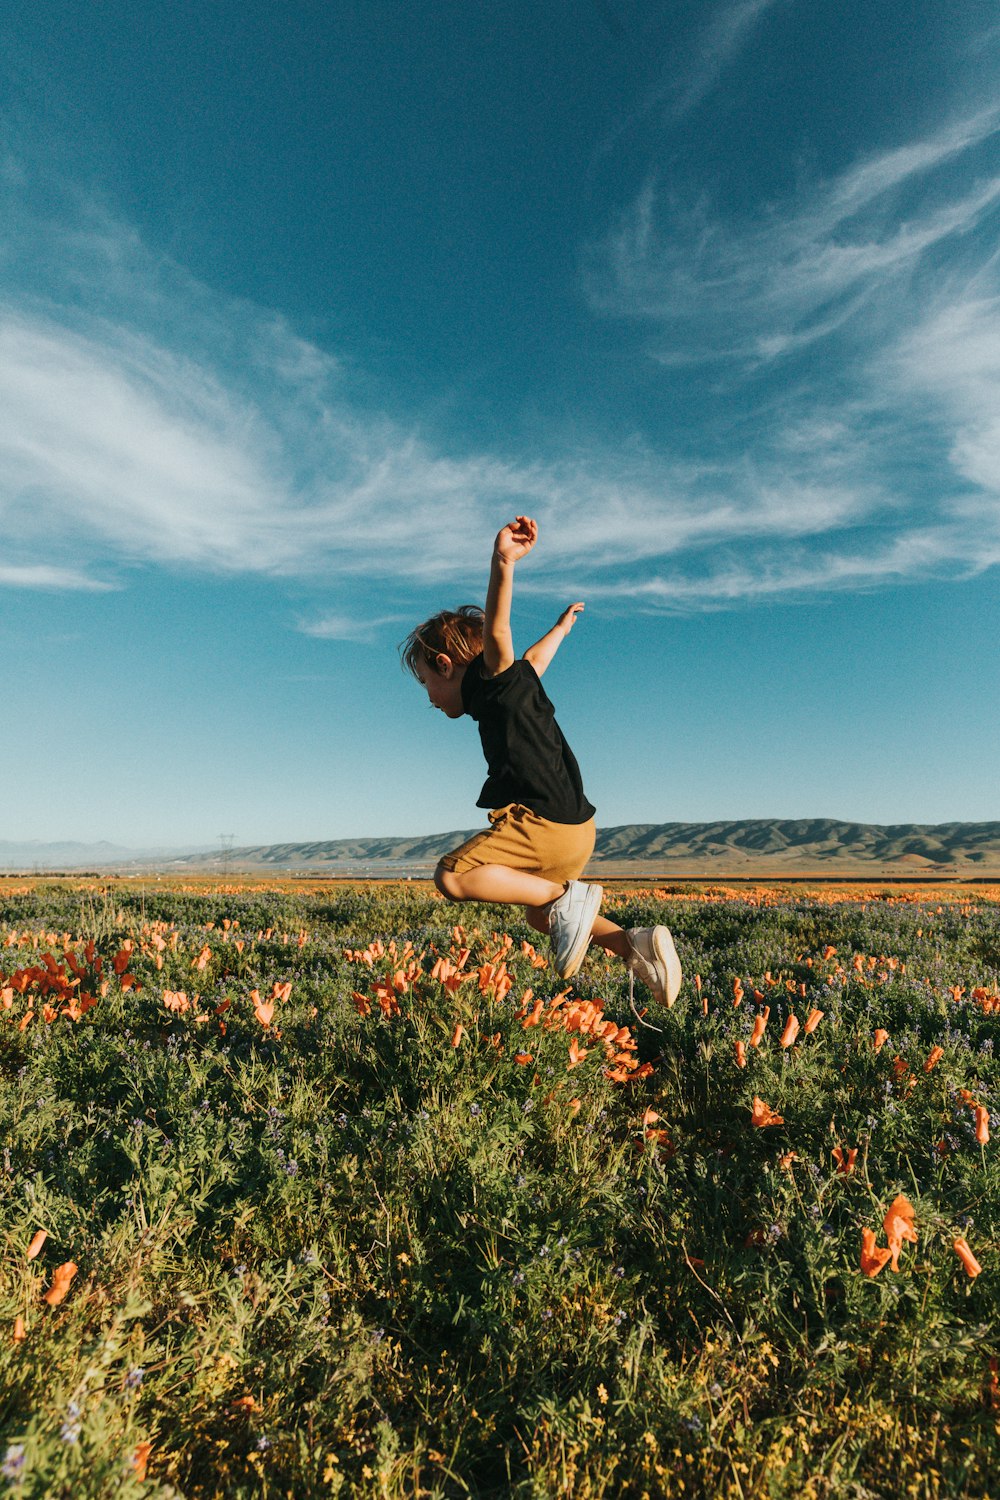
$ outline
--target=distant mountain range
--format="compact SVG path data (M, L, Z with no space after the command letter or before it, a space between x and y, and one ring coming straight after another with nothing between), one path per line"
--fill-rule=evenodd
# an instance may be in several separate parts
M812 874L955 875L1000 877L1000 822L876 825L815 818L800 820L765 819L703 823L634 824L600 829L590 871L594 873L736 876ZM427 875L443 852L457 845L475 829L408 838L364 838L219 849L131 850L107 843L0 843L0 869L29 871L61 869L199 871L292 871L318 875Z

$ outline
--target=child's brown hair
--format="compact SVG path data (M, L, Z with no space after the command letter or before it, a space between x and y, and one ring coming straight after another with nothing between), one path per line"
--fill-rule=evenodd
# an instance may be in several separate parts
M421 662L436 671L436 659L439 654L445 654L457 665L466 664L482 651L484 611L477 605L463 605L456 611L442 611L411 631L399 647L403 666L416 676L417 665Z

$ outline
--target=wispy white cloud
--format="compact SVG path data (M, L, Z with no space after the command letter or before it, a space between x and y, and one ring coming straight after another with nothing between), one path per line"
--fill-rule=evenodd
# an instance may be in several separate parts
M654 608L675 608L828 589L865 588L913 578L965 576L996 564L1000 556L1000 259L994 247L1000 176L989 168L1000 126L1000 110L991 107L950 122L924 138L877 153L780 204L735 220L702 204L685 214L664 201L649 181L611 234L589 250L585 287L595 310L642 324L648 357L667 367L699 367L728 390L735 404L757 418L750 449L761 474L782 476L792 512L800 495L813 510L809 474L826 496L843 494L845 509L826 535L817 527L810 547L797 547L794 531L753 536L744 486L738 485L749 553L733 561L721 536L708 570L694 557L635 589Z
M727 69L731 68L766 14L783 0L731 0L718 9L703 31L695 35L687 60L680 60L675 49L671 49L662 77L600 142L594 154L594 162L606 158L620 141L646 119L663 114L675 121L692 111L717 86Z
M743 49L767 12L773 9L778 0L736 0L719 10L710 23L699 47L697 60L681 84L674 106L675 114L683 114L694 108L717 84L722 75Z
M593 453L526 462L481 452L456 456L436 451L425 437L349 398L337 361L302 340L271 314L213 299L179 270L143 254L133 234L102 219L97 233L73 233L66 261L78 286L92 276L107 304L85 314L73 298L27 298L0 306L0 513L23 579L71 579L69 556L112 578L133 561L224 573L245 572L344 583L364 577L382 585L481 580L484 546L507 511L530 508L546 530L546 562L551 577L633 565L738 538L801 536L843 527L871 508L872 496L832 472L812 473L791 493L787 459L781 475L764 464L729 468L682 463L636 445L626 454ZM345 619L335 615L305 627L332 637L345 634Z
M670 362L726 358L757 362L778 357L837 331L876 299L881 301L937 247L974 231L1000 202L1000 174L975 172L975 153L1000 133L1000 109L988 109L951 123L924 140L875 154L783 207L774 206L745 221L732 221L700 204L686 213L660 202L652 180L643 187L613 232L589 249L584 269L585 289L596 311L659 325L671 337L651 343L651 352ZM964 172L940 174L965 155Z
M107 591L111 586L103 581L92 578L77 570L43 564L29 565L16 565L0 564L0 586L16 588L68 591L85 591L98 592Z
M363 402L337 358L303 339L276 314L218 296L145 246L133 230L82 199L43 228L18 206L25 177L4 172L10 211L0 248L13 290L0 305L0 512L7 544L0 585L84 589L124 584L132 565L299 580L337 602L299 619L297 628L318 638L364 640L401 622L390 608L401 590L445 589L455 597L477 597L490 537L508 512L528 510L539 518L546 544L523 586L547 592L583 589L610 602L640 599L648 609L703 608L744 600L974 570L996 559L1000 523L983 510L987 483L995 488L1000 440L993 418L998 378L986 333L998 320L987 284L963 311L954 296L907 331L890 326L877 379L902 407L921 401L950 439L952 485L944 500L914 508L894 487L881 454L886 430L898 440L899 413L862 389L816 412L794 402L740 455L693 463L635 441L622 451L561 452L530 460L489 451L444 452L422 430ZM996 130L997 118L979 115L915 147L868 160L783 217L774 214L728 245L706 220L690 263L665 241L652 191L637 201L628 230L605 248L603 306L668 322L695 293L714 319L725 305L746 358L776 360L783 349L764 350L764 337L813 341L850 306L945 238L978 224L1000 191L988 178L864 241L858 231L870 206ZM769 277L764 263L776 254L780 273Z
M354 614L346 612L334 613L326 612L322 616L299 620L298 627L301 633L317 639L343 641L369 645L378 639L385 628L390 626L401 627L409 622L409 616L396 613L385 615Z

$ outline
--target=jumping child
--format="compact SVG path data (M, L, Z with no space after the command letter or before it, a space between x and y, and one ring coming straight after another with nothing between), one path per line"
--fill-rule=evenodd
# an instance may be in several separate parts
M530 925L551 938L555 971L564 979L576 974L591 942L619 956L662 1005L671 1006L681 984L681 968L669 930L664 926L624 930L599 915L603 887L579 879L595 847L594 807L585 796L578 764L558 725L540 679L584 604L572 603L551 629L519 658L514 655L510 618L515 564L534 547L539 531L534 519L518 515L495 539L485 611L473 605L437 614L411 632L400 648L404 664L426 689L431 705L454 720L468 713L477 723L489 773L476 805L489 810L490 827L440 859L433 878L439 891L450 900L523 905Z

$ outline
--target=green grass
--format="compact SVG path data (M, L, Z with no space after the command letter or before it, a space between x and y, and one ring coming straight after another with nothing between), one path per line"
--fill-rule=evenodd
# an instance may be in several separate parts
M420 886L338 888L337 893L80 890L68 883L0 895L0 970L8 1003L0 1015L0 1492L16 1497L471 1496L987 1496L1000 1468L1000 1397L996 1389L1000 1117L988 1145L976 1143L972 1099L996 1110L1000 908L992 901L694 899L633 892L606 904L624 925L667 921L687 972L677 1006L636 1025L620 964L591 957L560 1008L550 1004L566 987L521 949L531 934L514 911L446 905ZM861 1235L901 1192L914 1206L919 1241L872 1279L859 1270ZM578 996L636 1035L639 1078L613 1082L602 1042L554 1024ZM436 959L468 947L467 978L450 989L429 973ZM791 1009L803 1023L813 1007L825 1012L815 1031L783 1050L778 1039ZM61 1305L41 1300L56 1267L71 1260L80 1268ZM250 996L292 982L265 1028ZM735 1063L762 1003L772 1008L763 1043ZM984 1269L970 1280L951 1245L964 1235ZM755 1095L785 1118L780 1126L750 1125ZM834 1146L859 1148L853 1173L836 1171ZM529 1027L531 987L549 1024ZM97 999L77 1021L70 1014L81 991ZM25 1255L37 1229L49 1235L37 1259ZM395 943L370 963L344 956ZM132 1460L150 1442L146 1479ZM573 1039L588 1055L568 1068Z

